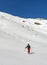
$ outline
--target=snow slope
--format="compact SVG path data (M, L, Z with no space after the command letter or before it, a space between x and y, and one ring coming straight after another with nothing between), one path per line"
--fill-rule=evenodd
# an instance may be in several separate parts
M47 65L47 50L46 52L47 48L47 20L39 18L34 19L28 18L29 19L24 18L16 17L18 16L13 16L9 14L2 12L0 12L0 65ZM31 46L31 53L29 54L27 54L27 48L25 51L25 48L28 43L29 42Z

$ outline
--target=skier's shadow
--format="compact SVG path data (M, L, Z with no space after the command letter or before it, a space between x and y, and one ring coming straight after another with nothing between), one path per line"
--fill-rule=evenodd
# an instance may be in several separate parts
M29 53L32 54L36 54L33 52Z

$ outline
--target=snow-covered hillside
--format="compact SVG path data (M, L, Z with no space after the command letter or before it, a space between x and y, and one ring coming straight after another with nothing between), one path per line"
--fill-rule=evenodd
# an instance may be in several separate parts
M30 18L25 19L27 18L16 17L18 16L13 16L9 14L2 12L0 12L0 65L47 65L47 50L46 52L47 48L47 20L39 18L34 19ZM29 42L31 46L31 53L34 53L32 54L27 54L27 49L25 49L25 48L28 43Z

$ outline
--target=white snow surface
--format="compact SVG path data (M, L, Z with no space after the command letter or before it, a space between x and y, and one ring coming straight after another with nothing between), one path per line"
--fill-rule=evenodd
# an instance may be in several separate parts
M0 65L47 65L47 20L39 18L33 19L34 18L29 18L25 19L27 18L23 18L16 16L15 16L2 12L0 12ZM27 53L27 49L24 48L26 47L28 43L31 45L31 50L30 54ZM35 24L35 22L38 23L40 23L40 25Z

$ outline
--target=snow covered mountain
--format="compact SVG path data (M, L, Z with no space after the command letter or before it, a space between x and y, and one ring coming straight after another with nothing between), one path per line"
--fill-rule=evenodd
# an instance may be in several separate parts
M26 65L47 65L47 50L46 52L47 48L47 20L39 18L34 19L30 18L25 19L27 18L23 18L16 16L15 16L2 12L0 12L0 65L23 65L21 64ZM31 46L31 53L33 52L33 54L28 54L27 55L27 50L25 50L25 48L28 43L29 42Z

